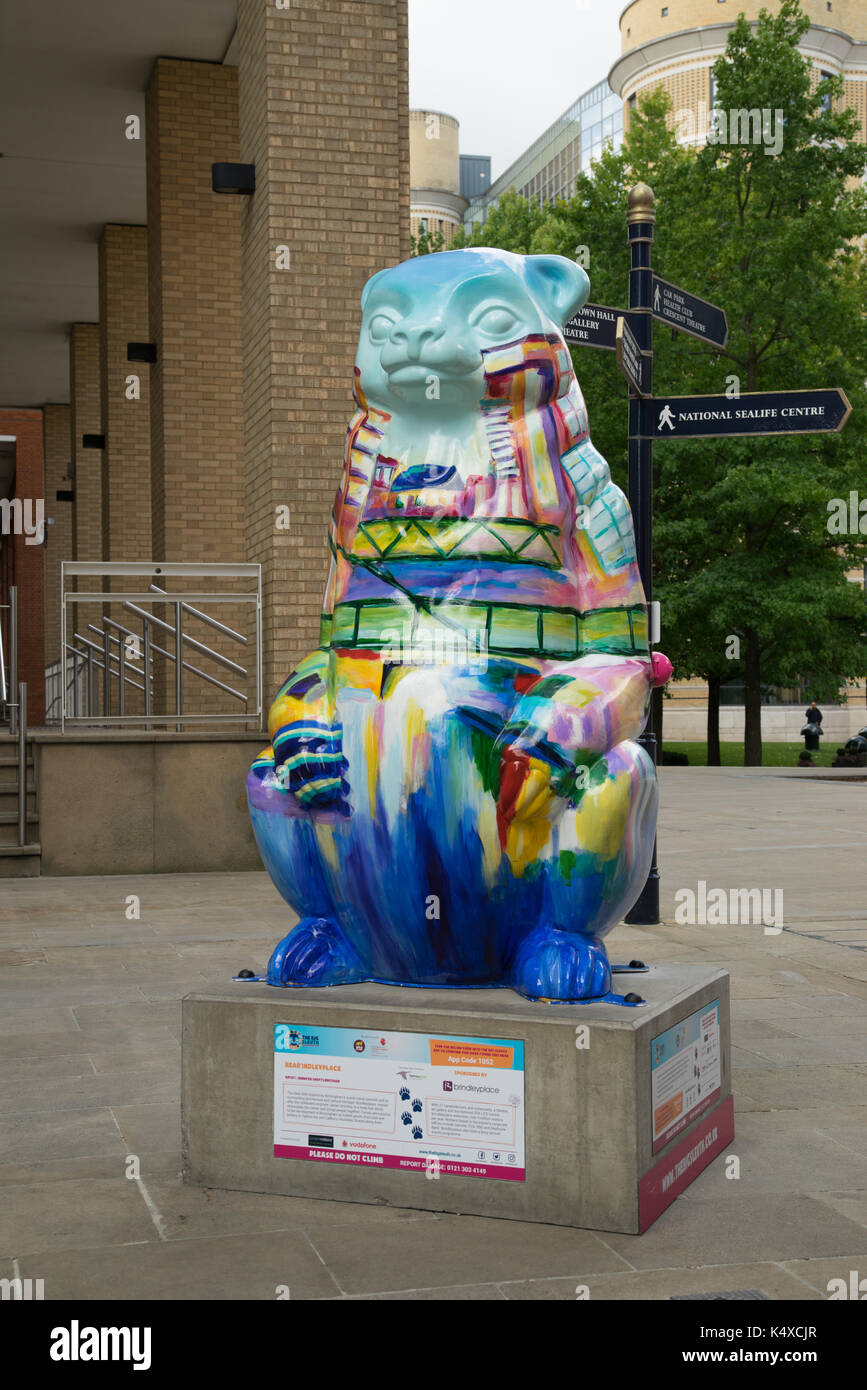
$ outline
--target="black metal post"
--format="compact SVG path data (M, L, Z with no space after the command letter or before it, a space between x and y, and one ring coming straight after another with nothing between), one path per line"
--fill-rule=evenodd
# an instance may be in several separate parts
M652 394L653 377L652 258L655 218L653 190L639 182L628 193L627 232L630 249L629 322L640 349L650 355L647 364L647 394ZM642 399L630 388L628 450L628 491L636 538L637 560L647 604L652 602L653 441ZM659 874L655 839L648 877L640 896L625 919L626 923L645 925L659 924ZM652 705L647 727L638 740L655 764L657 759Z

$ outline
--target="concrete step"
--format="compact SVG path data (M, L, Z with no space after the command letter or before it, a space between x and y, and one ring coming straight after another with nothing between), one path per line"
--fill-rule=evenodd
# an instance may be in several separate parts
M0 879L40 876L41 846L38 842L24 846L0 844Z

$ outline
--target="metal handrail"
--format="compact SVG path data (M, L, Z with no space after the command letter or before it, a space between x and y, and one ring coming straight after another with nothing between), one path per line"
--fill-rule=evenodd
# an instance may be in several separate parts
M247 646L248 640L246 636L221 623L207 614L189 604L182 602L181 606L183 610L213 628ZM171 594L152 582L149 587L151 591L167 596L171 601Z
M85 659L90 659L96 668L104 671L104 663L95 658L90 658L90 653L86 654L76 650L71 644L67 643L67 649L74 654ZM84 643L96 652L103 652L102 648L76 632L75 639ZM144 691L144 685L136 681L130 676L125 674L124 679L126 683L139 690ZM111 674L117 676L115 671L111 669Z
M2 689L0 697L9 714L10 732L13 736L16 732L18 723L18 702L13 698L19 685L17 681L18 671L18 589L15 585L9 587L9 603L1 606L9 611L9 659L8 678L5 666L5 654L3 644L2 625L0 625L0 682Z
M27 683L18 683L18 710L19 714L18 729L18 842L20 847L26 845L27 791L26 743L27 737Z
M245 677L247 673L246 669L183 632L182 641L201 653L210 657L221 665L237 674ZM122 607L142 618L143 622L150 623L174 635L175 627L131 602L125 602ZM246 638L234 633L227 627L212 619L212 625L229 635L246 642ZM182 609L200 617L198 610L182 603ZM165 591L155 590L161 594Z
M6 679L5 656L2 624L0 624L0 700L5 706L6 700L7 688ZM8 605L2 605L3 609Z
M69 684L61 681L63 701L60 719L99 725L144 723L146 727L174 722L178 733L186 722L242 720L247 727L251 718L262 724L262 598L261 565L247 565L146 562L63 562L61 568L61 623L64 660L87 663L84 679L74 680L71 712ZM253 604L256 637L255 662L245 666L184 631L184 616L205 624L227 640L248 647L249 637L194 605ZM184 711L184 674L218 690L244 708L212 715ZM174 664L174 715L152 713L157 657ZM75 629L75 617L67 628L67 605L84 616L80 604L98 604L102 610L96 620L74 631L74 641L66 641L69 628ZM255 698L186 657L199 657L246 683L255 681ZM208 590L197 578L243 580L244 587L238 592ZM130 688L144 692L144 713L126 714L125 694ZM108 592L87 581L90 577L132 579L125 592L120 585ZM134 618L136 630L108 616L113 606ZM161 586L168 578L185 581L178 594ZM172 606L167 621L149 609L162 603ZM171 679L165 667L168 703L171 709ZM74 578L85 585L73 590L66 587ZM95 678L99 672L103 694L98 698ZM165 647L156 638L168 638ZM137 644L130 653L130 639Z
M248 703L248 697L239 692L188 662L182 661L183 669L188 671L245 703ZM175 654L170 652L151 641L149 650L165 657L170 661L175 662L176 658ZM104 624L116 627L129 635L136 635L121 625L109 619L104 619ZM100 633L104 631L92 624L88 624L88 628L95 633ZM110 641L122 646L119 638L106 634ZM112 669L110 674L118 674Z

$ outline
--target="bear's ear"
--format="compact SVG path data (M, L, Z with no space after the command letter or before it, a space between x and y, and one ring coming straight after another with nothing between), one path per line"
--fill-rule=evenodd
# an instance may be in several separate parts
M525 277L531 292L550 317L561 327L572 318L585 303L589 294L590 285L588 276L582 267L565 257L554 255L530 255L525 258Z

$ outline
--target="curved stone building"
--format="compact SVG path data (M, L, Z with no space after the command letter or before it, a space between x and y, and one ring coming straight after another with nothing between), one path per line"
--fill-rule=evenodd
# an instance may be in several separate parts
M410 142L410 207L412 236L417 237L422 230L432 236L442 232L446 246L451 245L468 205L468 200L460 194L461 172L459 148L459 122L452 116L436 111L411 110L409 114Z
M661 85L671 94L674 113L691 111L695 116L694 138L704 139L707 111L715 105L711 67L724 52L729 32L741 12L754 21L762 8L774 8L767 0L667 0L631 0L620 14L622 54L609 73L610 84L623 101L625 118L643 94ZM842 76L845 84L844 105L854 107L862 121L862 138L867 127L867 5L864 0L802 0L802 7L812 21L800 47L813 65L815 82L828 75Z

